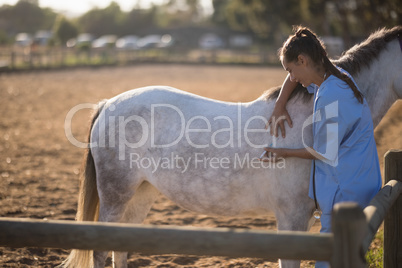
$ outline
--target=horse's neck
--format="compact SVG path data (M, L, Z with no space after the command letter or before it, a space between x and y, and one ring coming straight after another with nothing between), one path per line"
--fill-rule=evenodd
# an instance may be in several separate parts
M368 104L370 108L373 122L375 128L395 101L398 99L396 95L392 90L392 86L389 84L383 84L380 80L376 80L380 77L377 75L371 75L368 71L365 75L361 75L360 77L365 80L363 83L359 83L359 79L356 80L357 84L365 85L362 90Z
M394 48L389 50L384 50L384 52L380 54L379 59L374 61L369 68L365 68L356 75L355 76L356 83L358 84L363 93L370 108L372 116L374 127L376 127L394 102L398 100L398 97L393 88L395 73L399 71L395 62L395 52ZM401 53L399 50L397 53Z

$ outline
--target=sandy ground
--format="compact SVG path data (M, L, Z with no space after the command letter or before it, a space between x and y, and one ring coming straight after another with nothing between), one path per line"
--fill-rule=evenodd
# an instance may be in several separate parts
M140 66L59 71L0 75L0 217L74 220L76 210L79 173L83 150L72 145L66 138L64 131L64 122L66 115L71 108L81 103L95 103L101 99L108 98L130 89L150 85L161 84L175 87L204 96L226 101L250 101L258 97L265 90L273 86L280 85L286 74L282 69L265 67L193 66L171 65L138 65ZM164 225L185 225L215 227L227 227L261 229L276 229L274 216L262 218L224 218L198 215L183 209L161 196L154 205L145 223ZM221 257L207 257L172 255L162 255L152 256L129 253L129 267L277 267L277 264L259 259L233 259ZM53 267L60 263L67 255L69 251L60 249L14 248L0 248L0 267ZM390 110L375 131L381 165L383 167L383 154L391 148L402 148L402 102L398 102ZM87 129L89 111L81 111L73 118L73 135L82 142ZM313 262L303 260L302 267L311 267ZM316 232L320 227L317 223L312 230Z

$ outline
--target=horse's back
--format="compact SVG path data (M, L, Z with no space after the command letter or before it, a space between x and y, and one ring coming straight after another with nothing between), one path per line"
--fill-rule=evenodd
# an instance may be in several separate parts
M209 105L222 106L235 105L235 103L225 102L212 99L201 96L168 86L149 86L130 90L122 93L108 100L108 106L115 106L114 108L122 107L123 109L116 111L116 113L124 113L128 108L134 109L139 106L146 106L151 108L151 105L159 105L163 104L176 106L178 109L190 107L189 112L191 110L204 108ZM204 111L204 113L209 111Z

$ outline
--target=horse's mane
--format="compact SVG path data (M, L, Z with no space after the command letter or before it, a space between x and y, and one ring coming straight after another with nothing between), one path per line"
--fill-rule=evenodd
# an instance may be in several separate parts
M345 52L343 54L338 60L332 61L334 64L344 69L349 72L352 76L356 74L361 71L364 67L369 67L374 60L377 59L382 50L386 47L388 43L398 37L402 38L402 26L397 26L389 30L384 28L377 31L372 34L363 42L354 46Z
M377 31L372 34L363 42L354 46L342 54L342 56L337 60L331 60L335 65L341 67L353 76L360 72L365 67L369 67L374 60L377 59L382 50L386 47L388 43L396 38L402 38L402 26L397 26L391 29L386 29L384 28ZM301 96L306 101L310 100L313 94L309 94L305 88L299 84L290 97L290 99L296 96ZM270 89L264 92L261 98L268 100L276 99L279 95L281 87L279 86Z
M308 102L311 98L313 94L308 93L307 89L300 84L298 84L296 88L293 91L289 98L289 100L297 96L302 98L304 102ZM277 86L269 89L264 92L260 98L266 101L268 101L273 100L278 98L281 88L281 86Z

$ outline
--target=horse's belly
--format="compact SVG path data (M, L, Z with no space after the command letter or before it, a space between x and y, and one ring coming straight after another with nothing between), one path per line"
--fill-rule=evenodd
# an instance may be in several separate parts
M250 176L237 174L232 176L223 176L214 170L215 174L207 172L200 174L190 172L187 174L172 173L166 172L153 175L149 180L158 190L168 198L180 206L191 211L202 214L226 216L247 216L264 215L270 213L273 204L271 204L273 195L272 190L267 180L263 181L259 176Z

